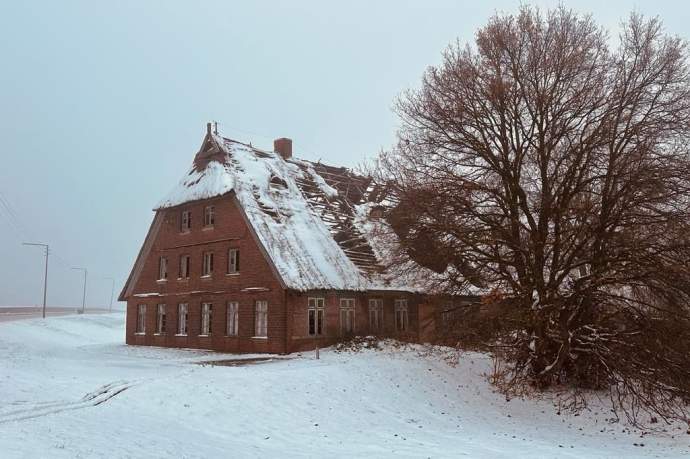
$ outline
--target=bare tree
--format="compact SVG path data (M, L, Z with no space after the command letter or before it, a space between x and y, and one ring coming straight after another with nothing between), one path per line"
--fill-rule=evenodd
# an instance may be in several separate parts
M659 19L645 19L635 13L622 25L617 49L610 49L607 33L590 18L562 8L545 13L524 6L517 15L496 15L476 34L476 46L453 45L444 52L442 65L428 69L418 90L407 91L396 105L402 121L397 148L380 156L380 174L391 186L395 198L387 218L403 243L400 247L420 263L444 275L449 289L456 291L472 285L491 291L510 324L497 337L510 364L508 388L528 383L541 388L564 382L579 387L610 388L620 408L635 420L640 408L670 419L687 419L686 405L690 395L690 127L690 85L686 42L664 34Z

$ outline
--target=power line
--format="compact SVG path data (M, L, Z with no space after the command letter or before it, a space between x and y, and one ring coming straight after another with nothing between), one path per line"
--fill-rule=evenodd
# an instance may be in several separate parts
M71 268L71 264L68 262L63 258L56 253L54 251L53 254L55 258L64 268L69 269Z
M11 228L21 240L29 236L33 238L35 236L32 231L27 228L22 222L17 213L7 198L6 198L0 190L0 209L2 209L9 223ZM60 256L52 249L50 253L60 265L67 269L72 265Z
M0 201L7 210L11 217L12 217L18 221L18 218L12 207L9 202L4 196L2 192L0 192Z
M16 233L19 240L25 240L26 236L34 237L33 232L24 225L8 199L0 191L0 216L3 216L11 230ZM52 255L57 264L66 270L71 270L73 265L57 253L45 243L22 243L25 245L44 246L46 259L45 263L43 297L43 316L45 319L45 310L47 302L47 289L48 263L49 255ZM85 310L87 283L86 285L87 270L83 268L77 268L84 272L84 281L82 303L82 314ZM112 309L112 300L115 282L113 278L107 278L112 281L111 290L111 297L109 309Z
M84 275L83 286L83 292L82 305L81 314L84 314L85 310L86 301L87 283L88 270L86 268L78 267L73 267L70 269L75 270L82 271Z
M6 199L0 191L0 208L3 212L8 222L11 229L16 232L20 239L24 237L23 232L21 226L22 226L13 210Z

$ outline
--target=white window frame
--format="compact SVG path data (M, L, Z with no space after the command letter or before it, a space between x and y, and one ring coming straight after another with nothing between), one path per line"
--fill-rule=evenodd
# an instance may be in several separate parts
M268 338L267 330L268 332L268 301L264 300L257 300L255 303L255 331L254 338Z
M204 227L207 228L211 228L214 226L215 222L215 206L213 205L208 205L210 206L205 206L204 211Z
M356 317L355 312L356 306L356 302L354 298L340 298L340 308L339 312L340 326L340 331L341 335L356 334Z
M238 320L239 316L239 304L236 300L227 302L226 319L226 336L238 336L239 326Z
M212 321L213 303L205 302L201 304L201 321L200 336L210 336L212 333Z
M177 332L176 336L187 336L188 330L188 303L180 303L178 305L177 328Z
M369 325L370 331L375 331L379 332L383 330L383 300L380 298L373 298L368 300L369 314Z
M232 248L228 250L228 259L227 274L235 274L239 273L240 268L239 263L239 248Z
M156 334L161 335L165 334L167 330L167 326L166 305L164 304L158 304L156 312Z
M159 259L159 273L158 280L161 281L166 281L168 277L168 258L165 256L160 256Z
M146 314L147 304L137 304L137 316L136 329L135 334L140 335L145 335L146 331Z
M202 277L211 277L213 273L213 251L208 251L203 253L202 268Z
M179 278L182 279L189 279L190 277L191 259L191 255L180 255Z
M322 297L308 297L307 332L307 336L323 336L325 333L325 328L324 324L325 320L325 299ZM312 316L314 321L314 332L311 331Z
M180 228L180 232L185 233L187 233L191 231L191 211L189 210L184 210L181 214Z
M409 331L409 310L408 303L407 299L395 299L395 321L396 331L401 332L405 332Z

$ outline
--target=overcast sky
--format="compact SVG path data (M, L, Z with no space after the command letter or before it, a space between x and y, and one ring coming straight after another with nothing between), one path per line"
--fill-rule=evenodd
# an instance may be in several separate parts
M41 303L43 259L39 248L21 246L22 241L48 242L53 250L49 274L48 305L80 306L82 274L69 268L75 266L89 268L88 306L107 306L110 294L109 276L116 279L116 296L126 279L153 216L151 209L186 171L202 139L207 121L218 120L222 134L270 149L273 137L292 137L296 156L351 167L393 143L397 120L391 110L394 97L406 88L417 86L426 67L439 62L441 50L457 38L467 42L495 10L516 11L519 1L389 1L180 2L4 1L0 2L0 305L28 305ZM689 8L681 1L616 1L564 1L566 6L591 14L615 34L618 23L633 8L647 15L660 15L670 33L688 36ZM538 1L538 6L553 6L558 2ZM12 212L1 205L4 198Z

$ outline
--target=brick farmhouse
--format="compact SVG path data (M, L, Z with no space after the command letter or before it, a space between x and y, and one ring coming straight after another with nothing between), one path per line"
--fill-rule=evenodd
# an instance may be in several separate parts
M126 344L210 349L229 352L258 353L289 353L328 345L355 335L388 336L415 342L432 338L440 312L438 298L431 291L436 274L410 260L401 260L395 250L396 239L381 217L382 190L376 188L371 180L348 170L293 158L291 139L276 139L272 153L219 135L210 123L201 146L186 177L156 206L154 218L119 300L127 302ZM476 297L443 297L444 306L477 301Z

